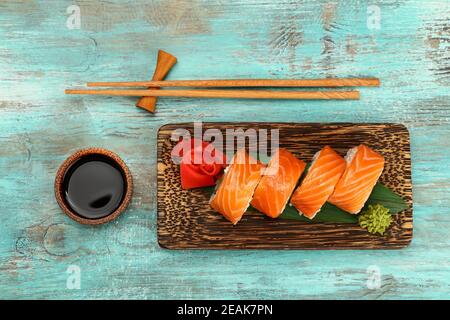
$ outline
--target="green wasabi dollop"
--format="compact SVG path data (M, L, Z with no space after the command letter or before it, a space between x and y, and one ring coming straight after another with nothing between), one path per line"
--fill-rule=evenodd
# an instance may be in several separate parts
M370 205L369 204L368 209L362 212L359 217L359 225L363 228L367 229L369 233L383 235L392 222L392 217L390 213L389 214L389 209L380 204Z

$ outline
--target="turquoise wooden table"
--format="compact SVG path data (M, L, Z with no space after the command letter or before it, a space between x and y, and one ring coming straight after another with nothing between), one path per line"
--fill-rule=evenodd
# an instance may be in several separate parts
M448 1L267 1L210 1L186 1L2 0L0 8L0 298L74 298L78 299L171 298L244 298L269 299L337 298L376 299L449 298L450 288L450 89L450 6ZM371 122L397 122L405 124L411 132L414 205L414 238L409 248L393 251L171 251L159 248L156 237L156 132L162 124L181 121ZM63 89L92 80L148 79L153 70L158 47L173 54L180 59L170 74L169 79L235 78L307 78L331 76L376 76L382 80L382 88L364 88L361 101L256 101L168 98L160 99L154 115L134 107L135 98L115 97L64 96ZM54 200L53 181L58 166L72 151L89 146L98 146L114 150L127 162L134 177L135 187L131 206L117 221L98 227L88 227L77 224L64 215Z

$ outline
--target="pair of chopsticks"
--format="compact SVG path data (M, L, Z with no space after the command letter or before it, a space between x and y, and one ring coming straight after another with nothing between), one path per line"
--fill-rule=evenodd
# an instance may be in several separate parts
M359 91L354 90L346 91L329 90L323 91L285 91L263 90L227 89L186 89L182 90L178 89L162 90L140 89L67 89L65 93L70 94L108 95L113 96L137 96L170 97L213 98L269 99L360 99ZM143 87L148 88L177 87L208 88L239 88L276 87L280 88L309 87L323 87L327 88L348 87L378 87L380 84L380 80L376 78L326 78L324 79L239 79L217 80L177 80L155 81L119 82L88 82L87 87Z

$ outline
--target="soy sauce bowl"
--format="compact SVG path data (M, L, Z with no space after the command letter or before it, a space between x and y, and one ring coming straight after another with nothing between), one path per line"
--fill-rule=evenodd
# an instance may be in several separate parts
M89 225L96 225L106 223L111 221L118 217L127 207L130 202L132 194L132 177L128 168L121 158L113 152L102 148L90 148L77 151L66 159L59 168L56 175L54 188L56 199L63 212L71 218L79 223Z

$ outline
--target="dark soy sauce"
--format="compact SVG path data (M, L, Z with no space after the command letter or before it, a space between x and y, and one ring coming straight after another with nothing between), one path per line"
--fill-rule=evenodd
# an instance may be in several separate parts
M64 177L63 186L64 198L73 211L82 217L90 219L98 219L107 216L115 211L120 205L123 200L127 188L125 176L118 164L108 157L98 154L93 154L82 157L69 167Z

